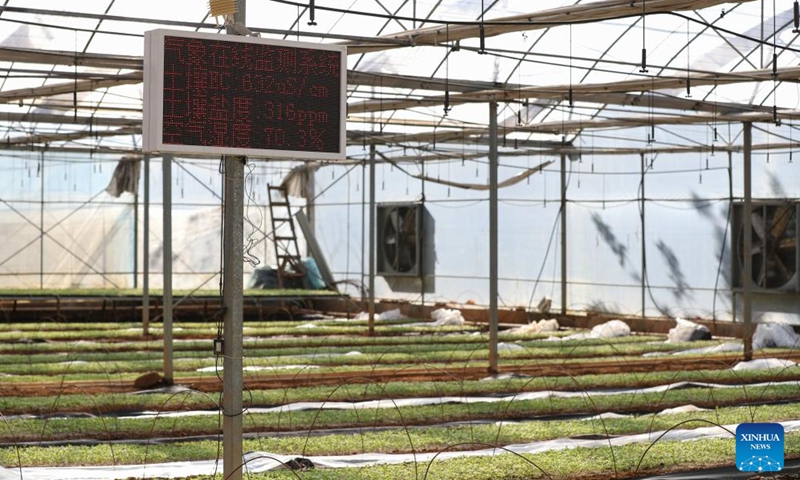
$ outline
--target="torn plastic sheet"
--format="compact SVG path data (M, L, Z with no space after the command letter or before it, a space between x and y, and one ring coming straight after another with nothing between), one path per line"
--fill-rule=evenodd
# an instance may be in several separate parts
M666 391L691 388L718 388L722 389L739 388L755 388L771 386L796 386L800 388L800 381L789 381L785 382L770 382L751 384L719 384L695 382L679 382L663 385L638 389L589 390L583 391L547 391L523 392L515 395L497 396L456 396L392 399L386 399L356 402L333 401L329 402L299 402L273 407L254 407L246 409L248 414L262 414L281 413L312 410L358 410L387 409L448 404L464 404L514 402L541 399L558 398L594 397L627 394L638 395L652 393L661 393ZM162 412L146 411L117 417L123 419L138 418L142 419L159 417L165 418L218 415L218 410L197 410L193 411L176 411Z
M693 441L705 439L730 437L738 425L734 424L721 427L707 427L655 432L596 439L577 439L563 438L524 444L507 445L502 449L490 448L468 451L456 451L390 454L372 453L332 456L305 456L317 467L328 468L348 468L407 463L426 463L468 457L488 457L504 455L508 452L520 454L531 454L577 448L606 448L638 443L651 443L660 437L660 441ZM0 480L94 480L138 478L177 478L213 474L221 469L221 463L215 460L162 463L158 464L79 467L40 467L0 468ZM284 455L262 452L248 452L243 456L244 474L272 471L298 455ZM800 421L781 422L786 433L800 431Z

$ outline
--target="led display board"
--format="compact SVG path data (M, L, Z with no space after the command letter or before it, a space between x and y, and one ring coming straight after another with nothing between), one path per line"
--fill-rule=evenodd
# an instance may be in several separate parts
M346 47L274 40L240 36L166 30L154 30L145 33L143 151L150 153L233 155L319 159L341 159L345 157L346 101Z

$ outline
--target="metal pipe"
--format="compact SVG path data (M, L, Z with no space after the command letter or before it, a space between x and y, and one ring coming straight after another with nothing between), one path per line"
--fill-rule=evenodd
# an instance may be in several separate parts
M566 167L566 154L562 153L560 157L560 166L561 170L560 174L561 200L561 217L560 221L561 225L561 314L566 316L568 307L567 296L568 275L567 274L567 202L566 196L567 192Z
M642 318L646 318L646 271L647 267L646 260L646 240L645 229L646 225L645 214L645 182L646 162L644 153L640 153L640 172L641 194L640 204L641 211L640 215L641 237L640 241L641 255L641 300Z
M44 288L44 283L43 279L44 275L44 213L45 179L45 170L44 166L45 160L45 151L43 150L40 157L40 190L41 188L40 197L40 237L39 241L40 251L40 267L39 271L40 283L40 289Z
M729 228L733 217L733 204L734 200L733 193L733 183L732 160L733 152L727 152L728 158L728 175L729 197L729 214L728 218ZM735 289L731 288L731 294L732 316L731 322L736 323L736 294ZM734 248L731 248L730 255L735 258L736 253ZM730 231L730 238L735 238L735 232ZM732 244L736 244L733 241Z
M138 263L139 233L139 201L138 184L137 186L137 190L134 194L133 213L134 232L133 237L133 288L138 289Z
M223 478L230 480L241 480L243 476L243 339L243 278L244 174L245 157L225 156L224 193L223 242L224 251L223 266L223 349L224 355L223 370ZM236 11L233 22L246 25L246 0L236 0ZM234 27L229 24L227 34L234 34Z
M164 155L162 159L163 219L163 249L163 303L162 307L163 313L163 357L164 383L173 384L173 358L172 329L173 311L172 288L172 207L172 155Z
M495 373L499 372L498 357L498 143L497 102L493 98L489 103L489 178L490 182L489 199L489 271L490 322L489 337L489 373Z
M743 250L744 254L744 269L742 282L743 288L743 329L744 359L748 361L752 359L752 243L752 210L751 169L752 123L743 122L744 174L744 205L743 220L744 242Z
M244 159L240 157L225 156L224 221L223 319L224 325L223 334L224 348L223 375L224 379L223 392L223 456L224 478L240 480L242 476L241 468L242 462L242 401L243 327L243 219Z
M143 210L143 235L142 239L143 251L143 259L142 271L143 275L142 284L143 291L142 302L142 327L144 337L149 334L150 309L149 288L149 262L150 258L149 253L149 218L150 196L150 158L146 154L143 159L144 167L144 179L143 192L144 196L143 201L144 205Z
M368 315L369 335L374 335L375 309L375 279L376 267L375 263L376 233L376 177L376 155L375 144L370 144L370 157L369 174L370 178L369 185L369 271L368 283L369 297Z

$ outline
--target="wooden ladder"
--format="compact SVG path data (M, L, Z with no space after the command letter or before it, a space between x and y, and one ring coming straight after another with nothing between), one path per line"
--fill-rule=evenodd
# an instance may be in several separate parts
M279 288L285 288L285 279L295 279L304 277L305 273L298 246L296 232L287 192L285 187L267 185L274 247L275 247ZM289 233L285 233L287 224ZM283 233L279 233L282 226ZM278 199L274 198L277 194Z

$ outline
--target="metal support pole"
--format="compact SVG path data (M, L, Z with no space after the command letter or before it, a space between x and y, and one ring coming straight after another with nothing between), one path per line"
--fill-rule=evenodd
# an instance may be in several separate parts
M172 329L173 311L172 288L172 183L172 156L164 155L162 159L163 217L163 301L162 307L163 313L163 357L164 383L173 384L173 354Z
M375 309L375 277L376 267L375 263L376 223L376 184L375 186L376 178L376 157L375 144L370 144L369 186L369 275L368 279L369 299L368 314L369 336L374 335Z
M642 318L646 318L646 246L645 223L645 182L646 162L644 153L640 153L640 172L641 194L640 205L641 238L640 242L641 254L641 300Z
M243 336L243 280L244 166L247 158L227 156L223 159L225 164L224 185L223 247L223 310L223 350L224 354L223 369L223 477L227 480L241 480L243 476ZM246 25L246 0L236 0L236 11L233 22ZM229 25L227 34L234 34L233 28Z
M44 209L45 185L45 170L44 166L45 160L45 151L42 151L40 158L40 190L41 188L40 197L40 237L39 241L40 247L40 267L39 271L40 281L40 289L44 289Z
M497 114L497 102L493 98L489 105L489 177L490 181L489 200L489 248L490 252L489 259L489 286L490 314L489 321L490 327L489 331L490 337L489 342L489 373L495 373L499 372L498 357L498 137Z
M134 225L133 246L133 288L138 289L138 266L139 230L139 195L137 190L134 195L133 212L134 216L133 221Z
M360 281L362 285L366 282L365 278L368 278L367 263L364 253L366 250L367 214L366 210L367 206L367 165L365 160L362 164L361 195L362 193L361 204L361 260ZM362 296L361 301L368 303L369 299L368 294L365 296L362 288Z
M732 222L733 208L733 204L734 200L733 195L733 181L732 160L733 152L728 151L728 169L729 203L729 211L728 222ZM736 294L735 289L731 288L732 319L730 320L734 323L736 323ZM733 256L736 255L736 252L732 250L730 254ZM731 232L731 236L735 235ZM716 320L715 316L713 320Z
M566 161L566 154L562 153L560 157L560 164L561 210L560 220L561 226L561 314L566 316L568 307L567 296L567 205L566 196L567 192Z
M420 165L421 169L421 211L425 212L426 192L426 165L424 160L422 160ZM419 264L420 293L421 305L425 305L425 273L424 265L425 263L423 258L421 258ZM425 251L424 246L425 237L424 232L420 239L420 251L418 254Z
M315 231L315 174L316 170L312 168L308 168L305 173L306 177L305 187L306 189L306 213L310 230L314 235ZM307 241L306 256L312 256L311 249Z
M752 123L744 121L743 126L744 133L744 207L743 220L744 242L744 269L742 282L743 288L743 329L744 359L748 361L752 359L752 257L750 253L752 249L752 219L751 174L752 128Z
M143 274L142 285L143 289L142 304L142 320L143 336L149 335L150 306L149 293L149 219L150 195L150 158L146 154L143 159L144 167L143 192L144 196L143 219L143 235L142 239L143 251L143 260L142 270Z
M242 478L242 411L243 318L243 221L244 159L240 157L229 157L225 158L224 219L224 248L223 293L224 351L223 420L224 473L223 478L237 480Z

